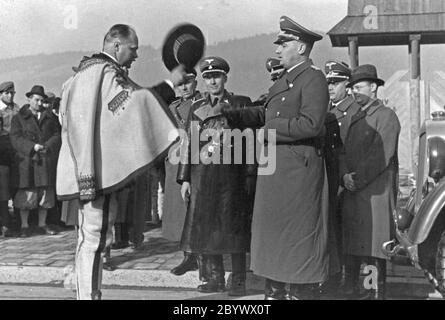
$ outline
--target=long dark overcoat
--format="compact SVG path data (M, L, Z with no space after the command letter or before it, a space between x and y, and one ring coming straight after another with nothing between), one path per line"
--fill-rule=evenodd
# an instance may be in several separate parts
M352 119L345 143L345 154L340 159L340 174L355 172L354 181L358 190L354 192L345 190L342 209L343 220L344 248L345 254L363 256L370 256L380 258L386 258L381 249L382 243L391 239L394 229L392 214L396 204L398 172L398 159L397 152L400 129L400 123L394 111L384 106L380 100L376 100L364 111L359 111Z
M329 103L329 110L325 121L326 131L324 152L329 189L329 239L328 243L329 259L329 274L332 275L341 271L343 253L342 246L341 211L340 207L341 198L338 194L340 184L339 161L339 157L344 144L351 121L353 115L359 111L360 107L355 101L352 96L347 96L340 102L335 105Z
M243 164L223 164L223 151L220 152L220 164L202 162L201 154L215 159L219 143L213 144L208 140L199 142L199 153L192 153L193 148L192 144L197 142L195 137L189 135L190 148L187 147L189 164L179 164L178 177L178 182L190 181L191 185L191 193L186 215L181 241L181 249L184 251L205 254L243 253L249 251L250 239L251 212L249 212L247 198L244 187L246 178L247 166ZM190 132L198 132L198 139L204 129L214 129L218 131L230 128L227 121L215 108L208 94L192 105L190 113ZM251 103L250 97L238 96L225 92L222 102L230 104L232 108L242 108Z
M166 174L165 181L165 197L162 221L162 233L163 237L172 241L180 241L183 229L187 207L180 194L181 186L177 182L178 164L170 162L170 158L166 156L165 163ZM193 98L184 100L180 98L169 105L169 110L176 122L177 127L185 132L191 105L196 101L202 97L198 92ZM180 145L181 141L179 141L171 147L168 154L174 154L178 157L177 152L180 152Z
M61 144L60 125L55 117L49 110L42 112L41 116L39 120L35 117L29 109L29 105L25 105L20 110L12 119L10 137L12 145L16 152L16 160L18 164L18 188L42 187L49 186L55 186L58 155ZM40 144L46 147L46 152L37 154L34 152L34 144Z
M326 280L328 269L327 240L328 200L324 161L314 145L307 144L295 145L296 140L313 139L322 135L329 100L327 83L324 74L308 60L289 72L284 72L271 88L265 106L265 129L276 129L276 168L272 174L266 175L260 173L261 163L259 168L252 225L251 268L255 274L277 281L289 283L318 283Z

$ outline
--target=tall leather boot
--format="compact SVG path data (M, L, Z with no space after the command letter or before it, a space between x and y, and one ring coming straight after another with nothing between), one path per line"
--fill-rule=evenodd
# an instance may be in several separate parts
M125 244L129 246L129 228L127 223L125 222L123 223L121 223L121 241Z
M195 254L198 266L199 276L199 280L203 282L207 282L210 280L211 276L211 272L210 267L208 261L208 257L207 255L199 254Z
M125 248L129 247L128 236L128 230L125 223L115 223L114 227L115 229L115 240L113 244L111 245L111 249L116 250Z
M246 296L246 253L235 253L231 254L232 262L232 273L231 286L230 290L228 294L230 296Z
M276 281L266 278L265 281L265 300L286 300L287 294L285 287L286 284L282 282Z
M203 284L198 286L198 291L206 293L221 292L225 292L225 284L223 259L223 255L209 255L207 256L209 267L210 265L211 276L209 281Z
M314 283L316 284L290 284L290 288L289 293L287 299L290 300L319 300L320 298L319 283Z
M170 272L175 275L179 276L184 274L189 271L193 271L198 269L198 265L196 257L194 254L188 252L184 252L184 258L182 262L177 266L173 268Z
M359 280L360 270L360 257L355 256L351 255L345 255L345 277L344 282L340 290L343 295L350 299L354 298L354 294L358 294L360 290Z
M102 300L102 294L100 290L95 290L97 291L93 291L91 294L91 300Z

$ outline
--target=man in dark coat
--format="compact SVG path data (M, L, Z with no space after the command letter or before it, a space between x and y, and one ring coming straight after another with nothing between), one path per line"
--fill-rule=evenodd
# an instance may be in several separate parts
M19 189L14 200L15 206L20 209L21 225L21 236L26 237L31 234L28 223L29 210L38 209L39 213L38 226L36 233L53 235L58 233L46 224L47 210L51 208L55 205L55 190L56 168L58 152L61 144L60 127L55 117L52 115L50 110L44 110L41 105L46 97L43 86L36 85L26 95L30 103L21 108L18 114L13 117L11 125L11 131L10 136L12 145L16 151L19 171Z
M278 46L276 52L285 70L270 89L264 107L247 108L237 113L224 110L231 122L251 126L262 124L268 137L275 131L277 140L269 142L276 145L276 168L272 175L258 175L252 224L251 267L255 274L266 277L265 295L266 299L312 299L317 297L319 292L319 284L327 279L328 271L327 237L328 203L328 191L321 149L321 143L324 132L324 123L328 107L329 98L326 80L322 71L314 66L309 58L314 42L319 40L323 37L308 30L284 15L280 20L280 32L275 42ZM290 291L286 293L285 284L290 282Z
M166 175L165 182L165 201L162 220L162 231L163 237L172 241L180 241L184 224L187 207L186 202L182 199L180 191L181 187L176 181L178 168L178 164L171 163L168 156L165 162ZM196 90L197 82L196 78L197 73L194 68L187 73L185 81L177 86L177 90L181 97L169 105L169 110L175 120L176 124L182 131L180 134L186 134L190 109L192 104L201 98L201 94ZM198 268L197 255L184 251L184 260L177 266L172 269L171 273L180 276L187 272ZM169 151L172 155L180 151L181 141L179 141L171 147Z
M230 94L225 89L229 65L225 60L219 57L206 57L200 64L200 68L207 90L202 99L197 101L191 106L190 115L190 126L187 143L185 160L180 163L178 173L178 182L182 184L181 193L184 199L188 201L188 206L181 241L181 250L203 255L204 264L208 266L210 273L209 279L197 288L201 292L217 292L225 290L225 284L223 260L223 254L231 254L232 260L232 281L229 295L245 295L246 265L246 253L249 249L250 239L250 214L248 206L247 183L249 174L247 165L235 161L237 155L232 138L228 139L226 133L233 131L220 111L222 104L227 105L234 109L240 109L252 103L249 97ZM210 142L204 133L213 131ZM231 155L230 162L226 162L226 154ZM202 141L204 136L206 141Z
M16 234L12 230L11 218L9 214L8 202L14 195L11 188L16 174L12 173L16 171L16 166L14 166L14 151L10 141L10 136L9 136L12 118L20 109L18 105L14 103L15 89L14 83L11 81L0 83L0 216L2 228L2 232L5 237L11 237Z
M334 61L327 61L325 65L325 72L328 85L330 100L328 111L325 122L326 130L324 150L329 189L329 234L328 238L329 264L329 280L321 286L321 291L332 295L337 293L342 280L342 274L343 258L341 246L342 242L341 221L341 211L339 207L340 195L341 189L339 189L340 185L339 166L339 155L343 147L346 136L348 131L352 116L361 108L347 92L347 86L351 71L346 63Z
M377 299L385 299L386 273L386 258L381 249L382 243L391 239L394 231L392 213L396 206L398 171L398 139L400 131L400 124L396 114L392 109L386 107L377 97L378 87L384 85L384 81L378 78L375 66L371 65L362 65L353 70L349 85L352 89L356 102L361 106L361 110L353 116L345 142L344 154L340 158L340 172L341 182L346 188L342 205L343 230L344 238L343 249L349 260L356 263L351 263L350 272L354 289L354 297ZM360 265L363 260L374 266L377 273L377 283L372 283L372 289L366 291L363 297L358 290L362 287L358 282L360 269Z

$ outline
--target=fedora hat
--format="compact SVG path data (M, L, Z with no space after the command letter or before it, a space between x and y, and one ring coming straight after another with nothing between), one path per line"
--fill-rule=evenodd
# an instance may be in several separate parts
M29 97L34 94L42 96L45 99L47 99L47 97L44 91L44 90L43 86L39 85L34 85L31 90L30 92L26 93L26 97L30 98Z
M384 80L380 79L377 75L377 71L375 66L370 64L364 64L366 65L361 65L355 68L352 72L351 76L349 80L348 87L352 87L355 84L361 81L370 81L374 82L379 86L383 86L385 82Z
M201 30L195 25L188 23L184 23L176 26L168 33L164 41L162 49L162 58L165 65L170 71L180 64L184 64L187 69L193 69L203 56L205 48L205 39Z

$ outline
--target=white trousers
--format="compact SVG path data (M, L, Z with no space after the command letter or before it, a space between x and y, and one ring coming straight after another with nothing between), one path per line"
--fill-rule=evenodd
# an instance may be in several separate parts
M86 203L80 205L78 218L79 224L75 266L76 278L77 300L86 300L101 299L102 272L103 264L103 257L105 254L105 248L111 245L112 241L112 228L116 219L118 205L117 201L116 192L111 194L99 197L96 200Z

